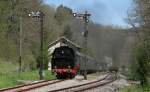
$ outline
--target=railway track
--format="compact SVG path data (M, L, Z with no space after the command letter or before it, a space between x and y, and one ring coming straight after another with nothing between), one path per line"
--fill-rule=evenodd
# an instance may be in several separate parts
M109 74L111 75L108 75L102 79L95 81L83 84L75 86L68 87L54 90L48 91L49 92L81 92L94 89L98 87L103 86L110 83L114 82L117 78L116 75Z
M116 80L116 76L112 74L109 74L103 78L99 80L86 83L74 86L67 87L63 88L55 89L47 91L45 92L81 92L97 88L97 87L101 87L102 86L110 83ZM42 90L40 91L39 89L43 89L45 87L50 86L54 84L55 85L60 82L62 82L65 80L49 80L47 81L42 81L29 84L17 86L15 87L3 89L0 89L0 92L31 92L29 91L34 92L34 91L36 92L35 88L36 89L37 89L38 92L43 92Z
M45 81L36 82L28 84L27 84L14 87L2 89L0 89L0 92L24 92L29 91L33 89L40 88L45 86L50 85L64 81L65 80L49 80Z

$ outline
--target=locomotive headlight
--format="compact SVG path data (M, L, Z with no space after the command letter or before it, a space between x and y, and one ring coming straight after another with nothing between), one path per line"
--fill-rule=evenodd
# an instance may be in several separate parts
M63 54L64 54L64 51L60 52Z
M68 66L69 69L71 69L71 66Z
M68 72L71 72L71 66L68 66Z

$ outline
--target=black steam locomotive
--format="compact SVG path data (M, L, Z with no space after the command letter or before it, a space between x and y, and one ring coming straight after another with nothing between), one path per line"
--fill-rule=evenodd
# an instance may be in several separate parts
M56 48L53 53L52 56L51 64L52 66L52 72L56 73L56 77L59 78L63 78L61 77L65 78L67 77L72 78L76 76L79 70L80 71L84 71L86 69L88 71L95 71L99 69L100 68L97 62L93 59L89 57L84 55L85 54L80 53L77 51L75 51L71 48L67 46L63 46ZM85 58L87 59L85 63Z

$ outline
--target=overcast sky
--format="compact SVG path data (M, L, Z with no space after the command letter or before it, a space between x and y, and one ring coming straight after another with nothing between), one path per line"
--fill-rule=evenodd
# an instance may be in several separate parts
M87 10L89 12L92 14L91 19L93 21L97 23L103 24L106 25L112 25L124 27L127 27L127 23L125 22L125 18L127 18L127 11L130 7L131 9L132 1L133 0L44 0L45 3L50 5L56 8L57 7L62 4L65 6L70 7L75 12L80 12L82 13Z

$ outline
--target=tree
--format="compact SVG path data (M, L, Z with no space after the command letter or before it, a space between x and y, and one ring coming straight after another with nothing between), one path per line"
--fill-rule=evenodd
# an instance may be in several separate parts
M64 30L63 31L62 36L64 36L69 39L72 39L72 33L71 29L69 25L65 25L67 26L64 26Z
M0 56L4 57L4 60L9 61L14 61L17 59L13 57L16 57L17 53L16 54L17 50L17 44L15 43L16 41L15 37L17 37L16 32L17 34L18 28L18 21L16 17L16 11L15 13L16 6L15 2L16 4L16 2L12 0L1 0L0 3L0 14L1 12L0 18L1 22L0 20L0 34L2 38L0 42L0 43L4 45L5 46L2 46L5 51L3 52L0 48L0 53L2 53L4 54ZM15 35L13 38L12 35ZM11 45L11 46L9 45L10 43Z
M146 46L144 45L142 45L140 46L135 49L135 56L136 66L135 63L133 67L135 68L135 72L134 70L135 74L135 78L141 81L141 85L144 87L146 84L147 86L148 81L147 77L149 72L149 66L150 68L149 61L150 59L147 58L147 51L149 48L150 50L150 45L149 44L145 44L148 45L149 45L149 46L144 47Z
M69 8L62 5L60 5L57 9L55 15L55 17L59 24L61 24L68 21L68 20L72 19L72 10Z
M137 37L138 39L136 45L134 56L135 56L135 60L136 68L135 66L133 67L135 71L133 71L137 73L135 74L137 78L141 81L141 85L143 86L146 85L148 80L147 79L148 75L150 71L149 72L150 65L149 67L150 61L150 33L149 28L150 30L150 12L149 14L150 9L150 5L149 0L134 0L135 4L135 7L131 14L130 14L129 18L129 22L131 25L135 30L133 30L137 33Z

